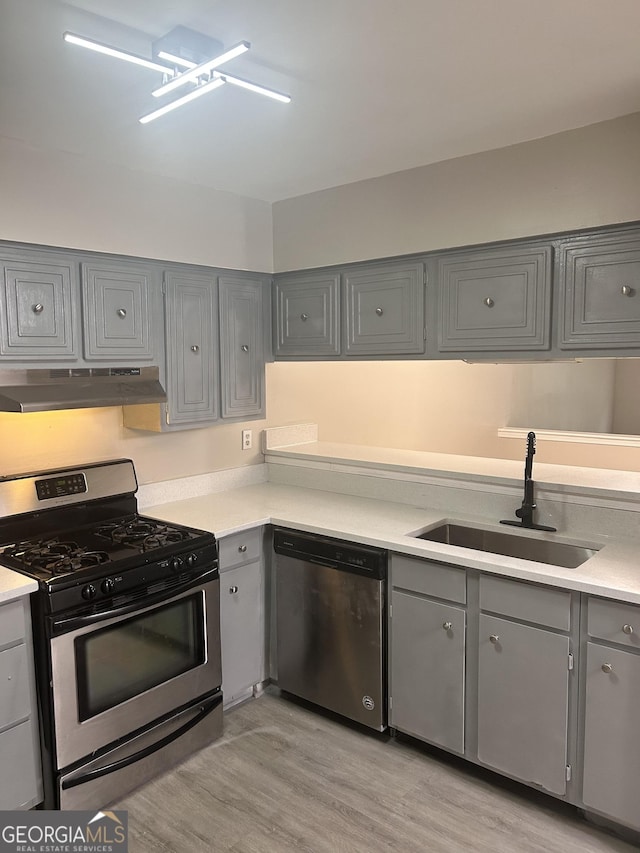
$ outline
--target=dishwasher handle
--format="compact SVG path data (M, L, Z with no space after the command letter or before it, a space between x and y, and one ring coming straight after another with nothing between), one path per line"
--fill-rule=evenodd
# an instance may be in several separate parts
M274 550L276 554L287 556L303 561L350 573L357 574L379 580L384 580L387 575L388 552L384 549L337 539L297 531L275 528L274 533Z

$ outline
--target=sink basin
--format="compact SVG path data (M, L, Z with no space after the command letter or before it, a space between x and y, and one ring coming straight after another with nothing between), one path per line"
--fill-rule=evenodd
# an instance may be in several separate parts
M459 524L447 523L415 535L416 538L527 560L568 568L576 568L592 557L600 549L574 545L517 534L480 529Z

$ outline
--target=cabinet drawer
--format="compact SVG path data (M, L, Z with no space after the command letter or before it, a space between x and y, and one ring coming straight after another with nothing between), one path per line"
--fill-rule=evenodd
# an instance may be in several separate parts
M25 623L23 605L22 600L15 600L0 607L0 648L4 646L25 638Z
M636 605L596 598L590 598L588 605L588 632L590 636L604 640L640 649L640 607Z
M26 647L24 643L0 653L0 730L30 716L30 703Z
M480 579L480 610L498 613L515 619L539 624L565 631L570 630L571 596L569 591L536 586L493 576L483 575Z
M220 571L223 572L229 569L261 559L262 555L262 527L245 531L222 538L219 542L219 553Z
M392 555L391 574L393 587L409 590L430 596L460 603L466 603L466 573L464 569L452 567L427 560L415 559L397 555Z

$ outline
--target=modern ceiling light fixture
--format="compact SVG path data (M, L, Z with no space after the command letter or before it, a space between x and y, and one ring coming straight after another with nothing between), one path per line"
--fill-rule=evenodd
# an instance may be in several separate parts
M219 67L247 52L251 46L249 42L243 40L226 51L220 42L184 27L178 27L152 44L152 60L70 32L65 32L63 38L67 42L162 73L164 82L150 93L155 97L166 95L185 85L192 87L188 93L141 117L140 123L145 124L205 94L223 86L225 82L284 103L291 102L291 96L238 76L229 74Z

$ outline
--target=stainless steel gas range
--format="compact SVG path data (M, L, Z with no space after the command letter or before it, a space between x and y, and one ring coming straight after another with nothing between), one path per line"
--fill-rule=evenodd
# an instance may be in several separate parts
M120 460L0 479L0 563L39 581L32 603L46 808L101 808L218 737L222 730L222 706L217 543L213 534L144 517L137 512L135 471L131 460Z

